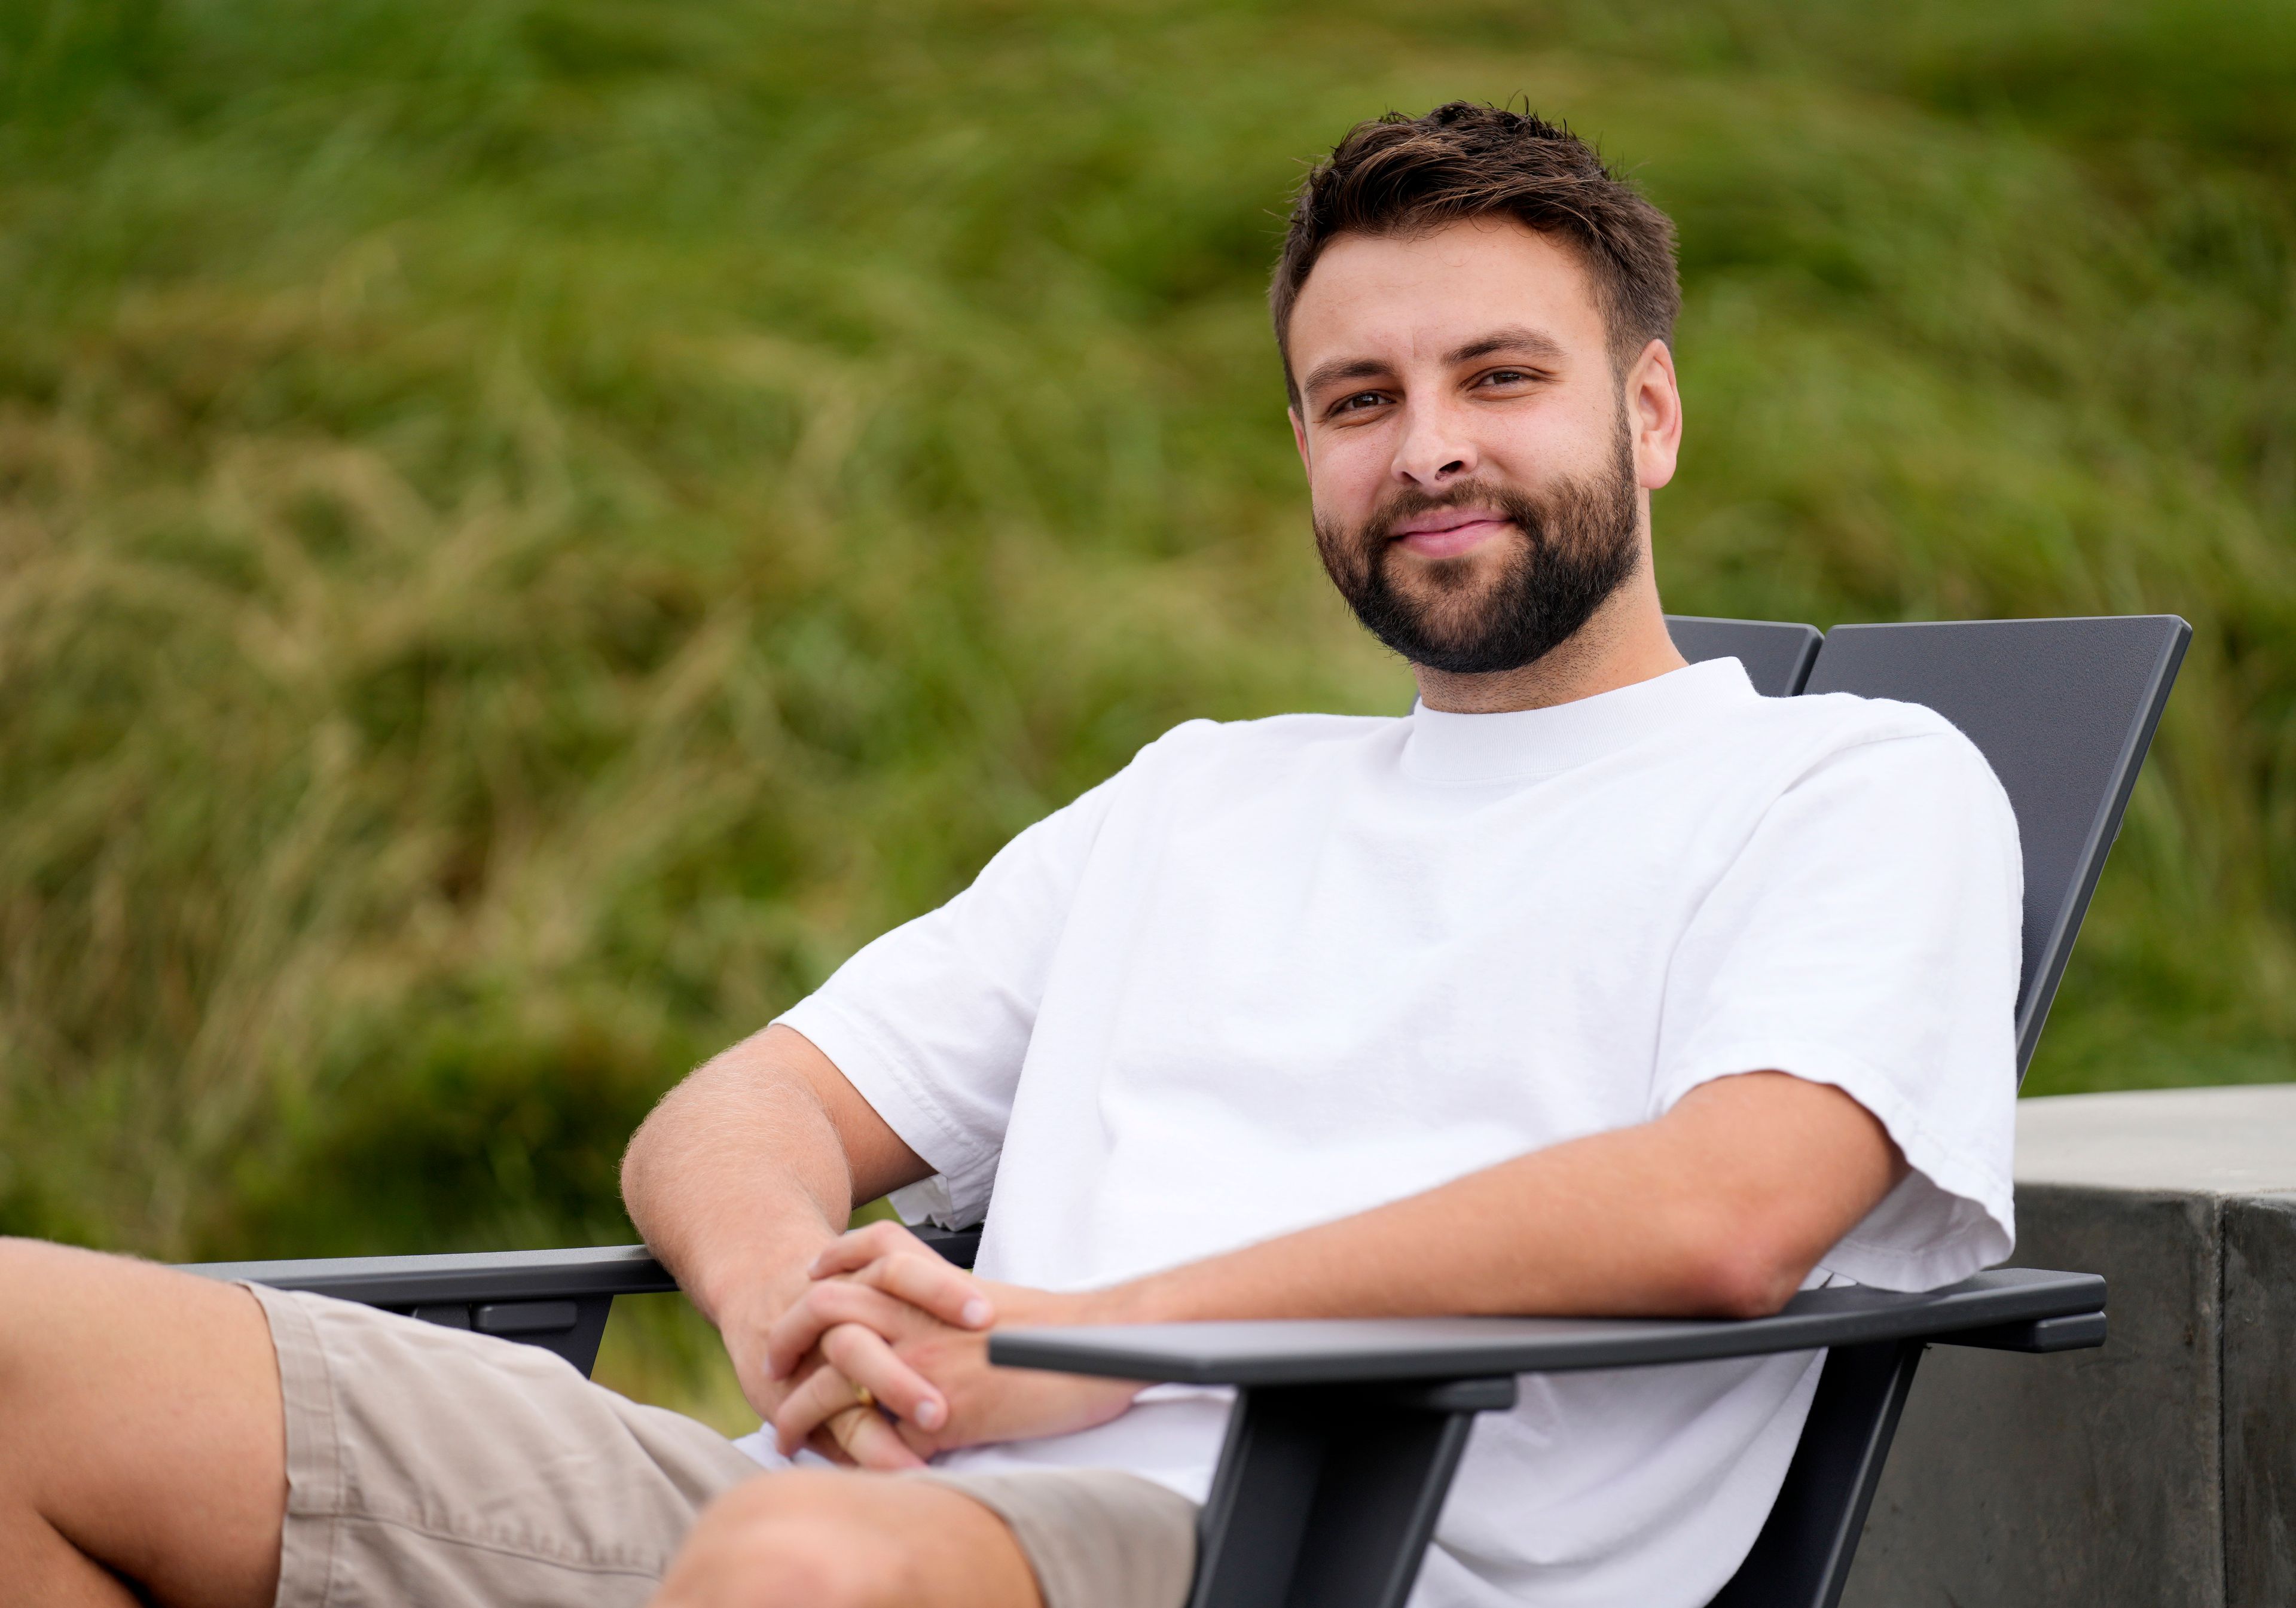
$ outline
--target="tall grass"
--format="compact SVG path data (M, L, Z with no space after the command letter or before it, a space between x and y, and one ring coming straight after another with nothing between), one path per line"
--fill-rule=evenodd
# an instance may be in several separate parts
M1682 224L1690 439L1682 478L1657 503L1662 581L1677 610L1816 620L2177 610L2196 644L2029 1088L2296 1077L2296 14L2280 1L1821 7L1771 0L1427 4L783 0L16 0L0 31L0 1227L176 1256L427 1249L624 1237L611 1169L627 1128L687 1066L800 995L866 936L948 894L1007 835L1187 716L1397 708L1408 683L1328 597L1311 555L1259 291L1298 165L1369 112L1519 94L1599 138Z

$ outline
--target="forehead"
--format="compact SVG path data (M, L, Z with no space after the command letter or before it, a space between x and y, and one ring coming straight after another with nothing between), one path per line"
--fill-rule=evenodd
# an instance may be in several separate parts
M1510 218L1465 220L1408 237L1341 234L1322 251L1294 302L1289 334L1292 371L1301 375L1325 360L1362 357L1406 362L1447 351L1493 329L1522 324L1544 332L1567 351L1601 349L1605 332L1588 275L1575 250Z

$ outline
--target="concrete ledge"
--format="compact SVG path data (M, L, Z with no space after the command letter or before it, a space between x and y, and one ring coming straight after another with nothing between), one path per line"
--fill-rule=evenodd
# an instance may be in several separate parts
M2069 1096L2020 1104L2017 1265L2103 1273L2110 1284L2111 1338L2103 1350L2037 1358L1933 1347L1925 1358L1865 1532L1843 1608L2028 1608L2063 1603L2108 1608L2284 1608L2296 1604L2296 1085Z

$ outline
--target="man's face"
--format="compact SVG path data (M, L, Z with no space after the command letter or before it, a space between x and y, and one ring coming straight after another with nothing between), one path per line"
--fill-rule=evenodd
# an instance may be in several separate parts
M1340 237L1321 254L1293 308L1289 349L1301 398L1292 421L1310 486L1318 547L1334 582L1368 628L1414 664L1464 675L1511 669L1533 661L1570 636L1636 572L1643 560L1647 487L1663 484L1673 468L1669 440L1661 464L1650 460L1636 398L1655 364L1671 404L1672 373L1662 345L1653 342L1620 383L1587 274L1572 250L1510 221L1478 219L1410 238Z

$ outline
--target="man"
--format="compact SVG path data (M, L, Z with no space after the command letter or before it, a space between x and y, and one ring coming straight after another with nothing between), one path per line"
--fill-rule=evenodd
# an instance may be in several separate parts
M956 900L874 942L778 1022L694 1072L636 1135L624 1172L632 1216L718 1328L768 1432L737 1448L676 1415L620 1401L540 1353L313 1298L241 1290L51 1246L9 1246L0 1339L0 1574L27 1601L121 1604L640 1603L690 1608L1179 1608L1226 1405L1218 1393L989 1369L984 1335L994 1325L1439 1313L1759 1315L1826 1279L1931 1288L2006 1255L2020 866L2009 807L1976 751L1928 710L1841 696L1761 700L1734 660L1685 667L1665 632L1650 549L1650 494L1673 476L1683 420L1669 341L1677 301L1670 226L1578 141L1532 117L1458 104L1355 128L1301 191L1271 299L1322 561L1365 626L1414 666L1422 700L1410 717L1185 724L1004 849ZM1735 1570L1780 1484L1817 1376L1808 1356L1526 1381L1518 1409L1480 1420L1418 1585L1417 1604L1695 1607ZM840 1235L853 1204L887 1193L952 1219L987 1221L977 1276L947 1267L890 1224Z

